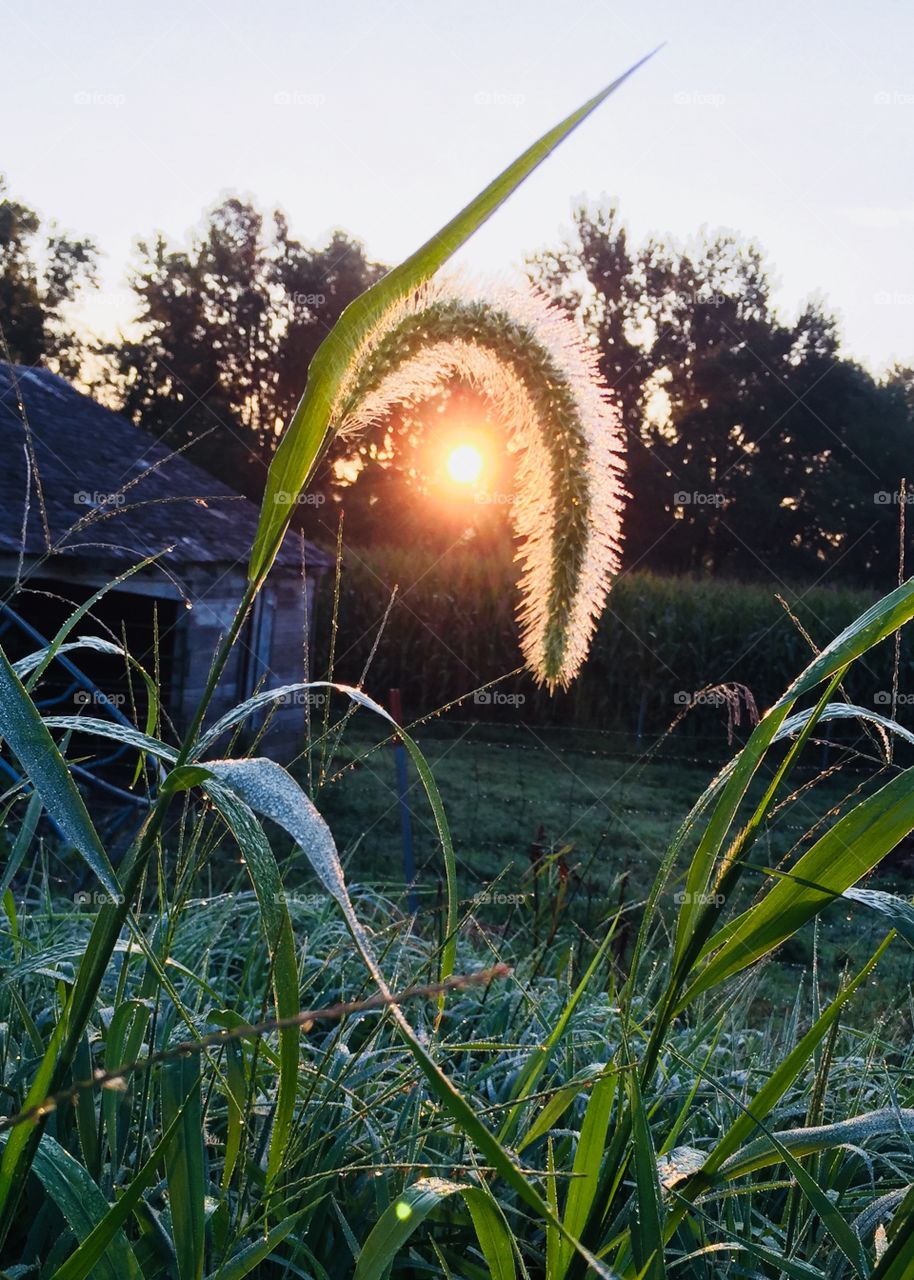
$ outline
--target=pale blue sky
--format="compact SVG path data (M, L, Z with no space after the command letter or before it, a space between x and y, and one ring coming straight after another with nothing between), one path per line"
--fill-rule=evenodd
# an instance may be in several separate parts
M5 49L0 101L4 126L0 163L15 194L72 230L94 234L105 252L105 292L87 313L93 326L109 332L131 314L123 281L135 236L158 228L181 239L221 194L236 191L285 210L297 235L319 243L336 224L362 237L375 258L393 263L414 248L544 129L662 40L667 47L576 133L462 252L461 262L481 273L516 269L526 252L557 241L579 197L616 197L636 238L654 230L686 237L703 224L755 235L776 266L781 306L789 316L809 294L822 291L841 316L847 349L879 369L894 358L914 361L914 9L909 0L776 0L770 3L578 0L339 0L333 4L304 0L160 0L156 4L0 0Z

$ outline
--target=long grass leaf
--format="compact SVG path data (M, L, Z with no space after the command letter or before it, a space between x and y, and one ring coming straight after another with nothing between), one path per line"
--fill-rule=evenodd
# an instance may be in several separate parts
M383 1280L392 1262L414 1232L437 1206L450 1196L460 1195L469 1209L480 1247L493 1280L515 1280L516 1274L512 1236L502 1211L490 1193L482 1188L435 1178L425 1178L407 1188L384 1212L367 1237L358 1257L353 1280Z
M165 1152L166 1173L175 1252L180 1280L201 1280L204 1266L204 1162L199 1062L191 1057L182 1057L164 1064L161 1081L162 1127L168 1127L177 1119L177 1129Z
M60 751L23 685L0 647L0 734L20 763L47 811L65 837L80 854L105 889L114 896L121 892L115 873Z
M562 141L647 60L641 60L534 143L450 221L413 254L349 306L312 359L305 391L284 435L270 467L248 574L250 582L259 583L271 565L286 529L290 514L289 495L298 495L308 481L323 445L336 393L362 342L380 317L390 306L428 280Z

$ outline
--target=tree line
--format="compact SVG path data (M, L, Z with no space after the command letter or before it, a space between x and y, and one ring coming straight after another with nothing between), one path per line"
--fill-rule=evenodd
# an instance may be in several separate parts
M809 302L794 321L785 320L774 305L770 266L756 243L730 234L703 234L687 247L657 236L634 245L616 207L581 206L567 241L527 263L533 281L575 314L599 353L603 373L620 407L628 444L625 564L662 572L808 581L827 577L884 586L898 573L898 498L914 438L914 368L898 366L877 377L842 351L838 324L821 299ZM138 240L129 279L136 310L127 332L102 343L83 333L71 318L74 299L97 286L98 249L91 239L68 236L0 188L0 321L5 357L29 365L40 362L86 383L101 398L229 484L257 500L281 430L296 405L312 355L345 306L384 272L357 240L339 230L317 249L294 237L282 212L266 215L245 199L228 198L211 210L188 244L175 245L160 233ZM349 542L452 542L457 527L488 541L508 538L507 509L478 508L430 521L424 498L433 482L428 444L441 414L460 408L482 421L485 412L465 388L455 387L439 403L384 424L358 443L339 442L325 459L316 489L327 502L302 509L300 519L311 534L332 536L338 508L345 511Z

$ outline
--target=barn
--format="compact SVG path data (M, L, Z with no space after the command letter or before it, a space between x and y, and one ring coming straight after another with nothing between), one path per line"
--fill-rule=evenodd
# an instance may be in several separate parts
M204 686L214 648L230 621L244 589L247 559L259 514L254 504L48 370L0 363L0 628L3 646L11 658L37 647L77 605L113 579L122 579L92 610L79 632L126 638L131 652L159 675L165 710L177 734L186 726ZM209 716L216 716L260 688L301 680L313 621L315 586L333 558L298 534L290 532L218 687ZM53 695L64 711L68 700L83 707L97 695L115 709L131 695L111 684L124 676L122 663L117 676L99 655L80 655L74 690ZM299 699L279 707L266 739L277 755L301 748L305 708ZM154 556L152 563L124 576Z

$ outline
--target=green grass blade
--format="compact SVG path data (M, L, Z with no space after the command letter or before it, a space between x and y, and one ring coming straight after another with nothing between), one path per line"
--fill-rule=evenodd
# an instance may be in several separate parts
M76 1160L48 1134L44 1134L34 1153L32 1168L50 1199L56 1204L73 1233L79 1241L85 1241L108 1213L110 1207L98 1186L80 1163ZM132 1280L141 1276L137 1260L125 1236L119 1230L109 1234L105 1247L96 1257L92 1274L99 1280Z
M269 1255L290 1233L301 1215L296 1213L278 1223L264 1237L231 1258L227 1263L212 1274L210 1280L242 1280L264 1261Z
M875 603L828 644L784 693L778 705L790 704L845 667L907 623L914 614L914 578L910 578L896 589Z
M67 636L107 593L115 589L132 576L155 563L166 552L158 552L136 564L107 583L76 608L61 626L48 646L41 653L39 662L31 670L31 674L26 686L30 692L43 673L61 650Z
M203 1274L205 1238L204 1213L204 1160L200 1087L200 1065L196 1058L186 1056L164 1063L161 1080L162 1125L167 1129L175 1119L179 1122L173 1139L166 1148L165 1163L175 1251L180 1280L201 1280Z
M797 1184L835 1244L845 1256L857 1275L866 1276L868 1272L861 1241L840 1213L830 1198L795 1156L780 1134L770 1134L768 1140L777 1156L786 1164ZM802 1154L810 1154L804 1149Z
M384 1212L367 1237L358 1257L353 1280L383 1280L392 1262L414 1232L437 1206L448 1197L458 1194L462 1197L470 1213L480 1247L493 1280L515 1280L516 1274L512 1236L504 1215L491 1194L482 1188L435 1178L426 1178L410 1186Z
M572 1168L572 1176L566 1197L563 1224L571 1237L579 1238L587 1221L599 1183L600 1170L616 1089L616 1074L612 1070L599 1078L594 1085L583 1119ZM574 1250L565 1239L559 1243L555 1279L562 1280L573 1258Z
M644 58L534 143L459 213L406 260L358 298L345 311L312 360L305 391L270 466L260 519L249 565L249 582L260 583L276 555L293 509L287 496L300 493L310 476L325 439L336 393L365 336L389 307L427 281L579 124L583 121L648 59Z
M36 790L30 798L6 866L0 879L0 899L6 894L29 849L36 830L43 806L40 796Z
M518 1153L543 1136L557 1124L568 1108L580 1095L583 1090L589 1087L610 1068L607 1063L594 1063L576 1073L550 1097L516 1145Z
M112 1241L142 1201L143 1193L157 1181L165 1152L175 1136L182 1121L182 1115L179 1111L173 1118L146 1162L117 1200L84 1238L78 1248L54 1273L50 1280L83 1280L98 1273L95 1269Z
M704 1174L712 1174L739 1148L746 1142L757 1125L764 1122L799 1076L849 1000L869 977L891 943L890 934L859 972L836 996L815 1022L771 1075L709 1154L704 1166Z
M117 1007L109 1025L105 1048L105 1069L114 1070L122 1063L134 1061L138 1056L152 1007L146 1001L131 999L123 1002ZM129 1117L124 1117L124 1099L119 1091L109 1089L102 1092L101 1105L114 1170L118 1169L125 1141L125 1134L118 1131L125 1126L119 1123L122 1119L129 1124Z
M763 717L727 774L727 779L689 868L685 889L686 897L679 919L674 950L674 969L682 964L710 882L712 870L748 788L768 748L778 735L797 700L826 680L835 677L872 647L890 636L914 616L914 579L910 579L867 610L833 640L789 687L775 706Z
M662 1280L666 1274L663 1245L664 1235L664 1215L657 1171L657 1159L636 1072L630 1072L626 1079L632 1123L632 1137L636 1187L635 1216L631 1231L632 1249L639 1277Z
M446 907L445 936L439 969L439 981L445 981L453 973L456 956L459 898L456 871L456 862L450 830L440 793L432 771L418 745L397 723L388 711L357 687L325 681L312 681L293 684L261 692L227 713L202 735L197 745L196 754L200 754L223 734L257 710L271 704L281 697L316 689L324 689L339 692L383 719L395 730L405 746L416 769L432 810L443 858L446 884ZM444 1009L444 996L439 999L439 1010Z
M207 792L243 851L246 867L257 898L271 962L274 997L277 1016L283 1018L295 1016L299 1007L299 986L295 939L276 860L260 824L248 805L228 786L222 787L210 780ZM268 1182L274 1180L279 1173L292 1128L298 1077L300 1034L298 1027L282 1028L279 1034L280 1063L278 1093L267 1167Z
M59 749L16 673L0 647L0 734L16 757L42 801L45 809L67 839L78 851L104 888L115 897L121 893L117 878Z
M34 1126L22 1125L11 1131L5 1143L0 1161L0 1211L5 1211L13 1189L16 1185L20 1162L26 1159L27 1151L34 1144ZM57 1021L48 1045L35 1076L23 1102L22 1110L42 1104L49 1093L58 1051L64 1036L65 1024L62 1018Z
M572 1016L584 995L594 974L612 942L614 931L610 929L599 946L571 997L556 1020L545 1041L530 1056L513 1089L514 1101L499 1131L499 1141L506 1141L516 1125L518 1116L525 1099L532 1093L548 1062L550 1056L561 1040Z
M86 716L45 716L43 723L49 728L58 728L73 732L81 732L97 736L132 747L142 753L148 753L166 763L170 763L177 759L177 752L160 740L131 726L115 721Z
M788 875L780 877L764 898L727 927L725 937L716 950L714 937L707 947L715 952L682 997L681 1008L697 996L771 952L879 863L914 827L914 767L893 778L888 784L850 810L795 863Z

